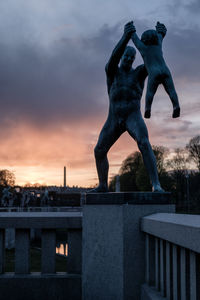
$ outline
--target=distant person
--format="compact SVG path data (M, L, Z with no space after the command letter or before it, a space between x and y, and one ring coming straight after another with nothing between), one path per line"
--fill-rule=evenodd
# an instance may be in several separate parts
M171 100L173 107L173 112L172 117L176 118L180 116L180 108L178 98L170 71L167 66L163 57L162 48L162 40L166 33L166 29L163 24L157 22L156 30L148 30L143 33L140 40L137 36L135 26L134 27L135 31L132 36L132 40L136 47L139 51L144 61L144 63L148 73L148 79L146 96L145 103L145 111L144 118L151 118L151 107L153 100L155 94L159 84L163 84L163 85ZM159 28L163 27L162 32Z
M108 151L111 147L121 135L123 133L127 131L133 139L135 139L142 154L144 162L150 177L154 191L163 192L159 182L155 157L150 144L149 141L147 129L141 114L140 107L140 103L144 86L144 82L147 75L146 67L142 64L135 69L132 68L132 64L135 60L136 52L134 48L127 45L135 30L132 22L128 22L124 28L124 32L122 37L114 49L110 58L105 68L107 79L107 87L110 105L107 119L102 129L96 146L94 151L95 153L96 164L99 181L99 186L90 192L108 192L108 172L109 166L107 156ZM158 30L162 30L162 27Z
M1 206L9 206L9 202L12 196L12 193L10 192L11 188L9 186L5 188L4 187L2 194L1 202Z
M41 206L44 206L48 204L49 198L48 190L46 188L41 198Z

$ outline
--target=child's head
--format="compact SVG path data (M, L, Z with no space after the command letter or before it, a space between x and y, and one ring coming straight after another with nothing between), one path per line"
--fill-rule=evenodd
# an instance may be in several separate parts
M141 37L141 41L146 45L148 46L149 45L157 45L158 43L158 36L156 31L154 30L148 30L144 32Z

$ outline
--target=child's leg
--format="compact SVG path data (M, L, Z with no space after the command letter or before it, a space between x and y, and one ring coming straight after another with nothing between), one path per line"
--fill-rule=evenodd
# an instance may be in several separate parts
M180 115L180 108L178 98L174 85L173 80L171 74L170 74L164 79L163 84L163 85L171 100L173 107L173 112L172 117L175 118L179 117Z
M150 75L149 74L148 79L147 88L145 100L145 112L144 117L146 118L150 118L151 116L151 107L153 100L153 98L156 92L157 88L159 84L159 83L154 76Z

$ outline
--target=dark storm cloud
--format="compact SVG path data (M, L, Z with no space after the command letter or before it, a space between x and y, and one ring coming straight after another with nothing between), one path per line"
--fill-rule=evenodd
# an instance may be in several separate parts
M0 95L1 107L0 114L1 124L9 124L9 120L12 120L11 125L15 122L22 120L33 122L37 124L61 121L69 122L77 120L79 121L85 119L94 114L105 115L107 110L108 102L108 97L106 93L105 75L104 68L107 61L116 43L123 32L123 24L117 24L112 27L105 25L94 35L90 37L68 38L63 38L58 40L47 49L37 44L25 43L21 42L16 45L7 44L2 41L0 45L1 52L0 59ZM166 24L168 28L168 33L165 39L163 47L165 56L170 67L173 71L174 76L180 79L187 79L188 85L191 80L199 81L200 77L200 71L198 59L198 55L200 44L200 40L196 38L200 34L199 29L193 30L182 30L178 28L171 27ZM139 21L135 20L139 36L146 29L147 21Z
M100 30L96 35L90 38L68 39L64 38L56 41L48 51L37 45L25 44L9 47L5 44L1 43L0 47L1 51L0 62L0 95L1 107L0 114L2 123L5 118L14 120L25 119L31 121L43 122L54 121L62 119L68 121L76 119L78 120L86 118L92 114L101 114L104 110L108 100L106 95L105 76L104 68L110 54L108 49L113 47L113 41L119 28L118 25L111 28L105 25Z
M196 28L197 29L186 29L182 30L181 28L174 28L169 26L168 31L168 35L163 43L164 54L173 70L174 75L179 79L186 79L190 82L191 81L199 81L200 77L200 65L198 56L199 56L200 39L196 37L200 35L200 29Z
M199 134L199 125L194 123L190 121L180 119L174 120L170 118L159 119L159 120L154 118L147 124L149 128L150 136L152 144L159 145L165 145L170 148L176 148L177 146L184 147L185 147L186 143L188 143L191 138L196 135ZM159 122L159 126L157 125Z
M195 14L199 14L200 10L200 4L199 0L195 0L197 1L192 1L191 3L187 5L187 7L191 12Z
M200 4L199 0L194 0L189 2L191 3L185 4L187 3L183 4L181 0L175 0L174 3L175 7L173 7L177 10L178 9L184 9L188 12L192 13L193 14L198 14L200 11Z
M170 16L173 16L173 22L180 22L180 20L186 16L187 16L187 18L184 23L184 27L188 20L190 25L198 22L198 19L196 20L193 19L194 15L198 14L200 11L200 4L199 0L186 1L189 3L183 3L183 0L172 0L170 4L170 2L165 5L166 13L167 11Z

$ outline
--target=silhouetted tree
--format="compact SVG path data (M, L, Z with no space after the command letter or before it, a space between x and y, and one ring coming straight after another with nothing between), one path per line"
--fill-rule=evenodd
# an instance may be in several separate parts
M186 149L176 148L174 151L174 156L171 158L167 160L166 165L168 168L169 169L175 172L184 174L184 176L187 169L188 159L188 158L187 154L185 150Z
M15 177L14 173L6 169L2 170L0 170L0 186L4 187L11 186L11 187L14 186L15 182Z
M177 148L176 147L174 156L167 161L167 165L170 171L170 175L172 179L173 184L171 190L175 198L178 210L184 210L186 206L187 188L187 178L186 178L188 171L188 157L187 153L185 149Z
M198 163L198 146L199 140L196 136L195 139L191 139L186 148L183 149L179 148L175 149L174 154L169 156L169 151L167 148L160 146L152 146L156 158L159 177L161 185L165 191L169 191L172 192L173 197L176 201L177 207L177 211L181 212L200 213L200 171L192 171L191 169L189 157L193 153L196 158L196 163ZM121 191L147 191L151 190L151 186L148 174L144 166L141 153L137 151L129 155L123 162L119 172L120 176ZM114 176L110 182L110 188L113 192L115 188L116 177ZM193 149L196 152L189 152L189 146L194 146Z
M190 159L192 159L195 163L199 171L200 171L200 135L196 135L198 136L193 137L186 146L187 151L188 149Z
M157 146L153 145L152 147L154 154L156 158L157 167L158 171L159 174L163 174L161 173L166 172L166 168L165 161L166 158L169 153L169 149L166 147L161 146Z
M142 157L140 153L141 152L136 151L128 156L122 163L122 165L119 172L120 178L120 185L121 191L138 191L138 189L136 183L136 173L137 171L140 167L142 163ZM110 182L109 187L109 188L111 191L115 191L116 177L114 175Z
M128 156L122 163L119 174L120 174L120 179L121 191L151 191L151 185L150 181L149 176L143 162L142 156L140 152L136 151ZM168 152L167 148L160 146L152 146L157 162L157 166L161 184L164 188L164 189L168 190L171 183L170 178L166 172L164 160ZM113 177L110 183L110 189L114 191L115 185L115 177Z
M192 213L198 213L200 214L200 177L200 172L196 172L192 171L189 175L188 180L189 188L188 192L189 192L188 198L189 196L189 211Z

